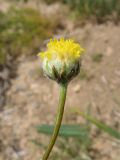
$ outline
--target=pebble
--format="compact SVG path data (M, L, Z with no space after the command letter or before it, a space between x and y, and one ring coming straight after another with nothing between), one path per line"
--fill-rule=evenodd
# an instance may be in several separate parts
M4 80L8 80L7 79L9 76L9 72L8 68L5 67L3 70L3 71L0 72L0 77L4 79Z
M105 84L107 84L108 83L106 77L104 75L101 77L101 81Z
M106 51L106 56L111 56L113 53L113 49L110 47L108 47Z
M79 84L75 85L75 87L73 89L75 93L78 93L80 91L81 87L81 86L82 85Z

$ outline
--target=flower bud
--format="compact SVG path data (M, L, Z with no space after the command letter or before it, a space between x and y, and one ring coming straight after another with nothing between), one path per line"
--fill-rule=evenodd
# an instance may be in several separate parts
M68 40L61 38L60 40L56 40L56 39L50 41L47 46L47 51L39 53L40 56L43 62L43 70L45 74L46 75L51 79L56 81L59 83L67 83L79 73L80 69L80 65L79 61L81 56L81 52L82 54L84 50L78 43L76 43L72 40L68 39Z

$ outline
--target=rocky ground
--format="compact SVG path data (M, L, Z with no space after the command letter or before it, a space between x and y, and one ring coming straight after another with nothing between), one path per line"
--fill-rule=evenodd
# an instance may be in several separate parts
M88 24L81 28L78 24L74 24L66 20L66 30L60 32L58 36L62 34L73 38L80 43L86 50L82 63L81 74L74 80L70 83L68 91L66 107L63 122L79 123L84 120L79 116L71 112L70 108L73 107L86 111L88 105L91 105L91 112L93 116L105 122L120 131L120 92L120 44L119 46L120 38L120 26L117 26L111 23L100 25L96 25ZM44 150L37 147L30 141L36 137L39 141L44 143L45 138L48 144L48 137L37 134L34 128L35 125L44 123L51 124L54 122L56 111L56 106L58 99L58 85L54 82L44 77L41 68L41 63L37 56L33 57L28 57L22 56L17 61L16 77L11 80L11 87L6 92L6 102L3 109L0 112L0 160L34 160L38 158L42 155ZM101 132L99 132L93 126L91 134L93 141L89 154L92 160L119 160L120 146L120 142ZM3 83L8 83L9 75L4 78L8 80ZM3 87L3 85L0 77L0 85ZM3 72L0 72L0 76L1 76Z
M6 91L10 88L11 84L10 83L10 79L15 77L16 76L15 74L16 66L14 69L13 67L15 63L13 61L12 57L9 56L7 59L7 62L4 64L0 64L0 110L3 110L4 104L5 106Z

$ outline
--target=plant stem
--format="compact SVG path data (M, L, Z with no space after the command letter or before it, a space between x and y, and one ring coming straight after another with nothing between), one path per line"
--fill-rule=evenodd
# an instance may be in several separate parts
M45 153L44 152L43 159L41 160L47 160L49 156L56 141L58 135L62 120L63 116L65 103L66 99L67 88L67 84L60 84L60 90L59 99L58 108L56 120L54 130L50 141Z

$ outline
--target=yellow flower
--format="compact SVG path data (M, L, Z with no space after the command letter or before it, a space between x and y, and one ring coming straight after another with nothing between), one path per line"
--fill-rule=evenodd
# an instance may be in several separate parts
M66 39L62 38L58 40L56 39L51 39L49 43L47 45L47 50L44 52L39 53L39 55L41 58L43 62L43 69L46 75L50 78L57 81L59 83L66 83L69 81L79 73L79 68L80 68L79 64L79 60L81 56L84 51L84 50L79 44L74 42L74 41L70 39L64 40Z
M74 41L70 39L66 40L63 38L59 39L61 40L53 39L53 40L51 39L47 46L47 51L43 52L40 53L40 56L43 60L46 59L50 61L53 60L58 59L62 61L66 61L79 59L81 55L81 54L84 50L79 44L74 42Z

